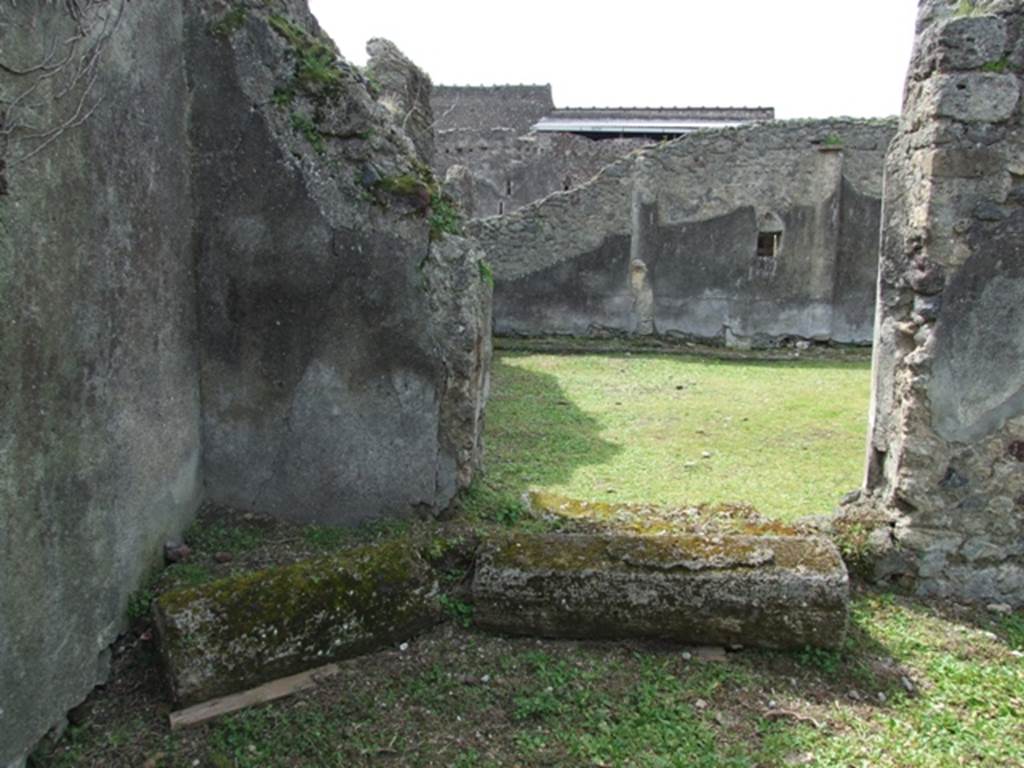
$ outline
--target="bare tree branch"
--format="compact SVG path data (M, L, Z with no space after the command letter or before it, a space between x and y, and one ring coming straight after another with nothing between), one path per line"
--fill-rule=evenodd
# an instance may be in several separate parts
M0 76L10 84L6 93L0 93L0 169L9 168L38 155L67 132L85 123L95 112L102 100L95 93L102 55L122 21L127 0L53 0L52 5L62 5L64 13L73 21L73 30L62 39L54 39L37 61L26 64L0 60ZM43 112L51 114L48 124L41 124L39 116ZM0 170L0 190L5 185Z

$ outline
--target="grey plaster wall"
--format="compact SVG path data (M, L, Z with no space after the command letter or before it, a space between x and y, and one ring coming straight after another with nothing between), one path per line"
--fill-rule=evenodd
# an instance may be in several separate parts
M474 218L510 213L553 193L563 191L587 182L605 166L634 150L652 143L648 138L622 138L595 140L578 135L558 133L528 133L501 127L478 130L460 127L439 131L434 166L437 173L443 176L452 165L464 165L471 169L473 185L473 207L466 213Z
M202 490L186 124L187 103L181 53L181 11L177 2L155 0L125 4L116 25L118 2L96 8L84 18L89 35L78 50L98 50L96 78L88 93L81 83L60 101L55 96L73 77L68 69L39 85L32 113L7 111L8 126L19 116L36 127L17 131L0 150L7 169L0 193L0 494L0 766L17 760L106 674L107 649L121 629L129 595L158 561L164 539L179 533L195 511ZM27 68L74 32L63 3L0 4L0 60L10 67ZM25 159L42 142L32 137L68 122L81 102L90 117L64 131L41 153ZM34 79L0 73L0 92L9 100L29 87Z
M766 344L790 337L869 344L871 337L883 157L895 129L895 122L838 120L766 124L698 133L633 152L605 167L593 180L567 192L555 193L510 215L474 220L470 228L487 252L495 273L495 331L508 334L658 333L739 345ZM772 259L757 257L758 234L768 230L780 232L780 249Z
M435 129L439 135L455 129L483 132L497 126L518 135L528 132L531 126L555 109L550 85L453 86L438 85L434 87L431 99L435 120Z
M435 120L438 150L433 162L436 171L442 178L454 164L468 167L472 180L472 194L467 212L473 218L506 214L558 191L565 191L591 180L602 168L634 150L657 143L657 139L646 136L594 138L568 133L530 131L542 118L583 120L622 119L659 121L674 120L744 122L774 120L773 108L565 108L555 109L550 86L435 86L431 99Z
M164 541L179 536L204 498L288 517L342 524L372 517L439 514L477 466L490 357L490 294L477 245L430 221L447 200L427 168L431 140L421 121L406 132L394 117L414 107L429 115L427 78L385 40L376 46L380 93L324 39L303 0L237 6L214 0L0 5L0 355L0 764L14 764L106 675L107 649L123 628L130 595L159 562ZM302 79L298 53L336 54L331 76ZM50 50L62 58L64 41L72 41L71 69L38 69Z
M205 473L209 499L303 521L340 524L372 518L438 514L467 480L480 456L465 433L466 413L481 410L485 382L463 358L477 359L481 370L487 370L487 317L467 313L454 338L445 312L459 313L459 302L436 294L456 289L479 308L486 304L477 249L465 248L441 255L429 221L436 188L424 173L429 141L413 142L392 117L417 106L429 113L422 73L409 73L410 89L402 86L401 68L413 66L385 41L372 44L380 72L382 52L389 62L382 95L402 94L398 103L376 98L358 72L338 56L339 80L320 89L295 83L294 35L331 46L301 0L283 3L295 31L282 35L266 12L254 6L231 36L209 34L220 10L214 5L194 0L187 30L187 61L192 80L191 140L195 167L195 209ZM440 261L467 280L432 279ZM284 105L273 96L291 88L292 98ZM458 369L473 383L460 388Z
M1024 10L1018 2L978 2L974 13L962 14L955 3L927 0L921 3L918 37L908 79L901 129L887 160L871 430L866 487L874 502L895 513L893 543L909 557L905 572L920 594L1024 604L1024 311L1024 123L1020 98L1024 65Z

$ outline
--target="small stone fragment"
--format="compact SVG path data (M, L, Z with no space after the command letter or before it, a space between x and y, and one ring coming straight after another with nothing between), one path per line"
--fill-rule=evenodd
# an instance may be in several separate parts
M724 662L728 660L726 652L724 648L716 646L703 646L696 649L695 653L698 660L709 662Z
M190 547L186 544L178 542L167 542L164 546L164 559L167 564L173 564L181 562L185 560L191 555L192 551Z
M219 563L223 564L231 562L234 559L231 553L221 551L223 552L217 552L214 556L214 560Z
M1003 615L1010 615L1013 610L1010 605L1003 603L991 603L986 606L987 611Z

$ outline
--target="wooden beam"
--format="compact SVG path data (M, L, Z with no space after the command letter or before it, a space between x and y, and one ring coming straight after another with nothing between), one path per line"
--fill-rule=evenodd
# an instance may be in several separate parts
M339 671L337 665L331 664L295 675L279 679L239 693L214 699L183 709L171 712L169 718L171 731L202 723L219 716L237 711L251 706L268 702L316 687L322 681L334 675Z

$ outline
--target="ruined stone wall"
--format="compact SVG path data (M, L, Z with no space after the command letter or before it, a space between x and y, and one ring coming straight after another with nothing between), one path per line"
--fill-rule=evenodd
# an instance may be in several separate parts
M502 128L479 130L453 127L438 134L438 149L434 163L436 173L443 177L453 165L464 165L471 170L473 207L466 213L473 218L507 214L553 193L566 190L587 182L604 167L634 150L652 143L648 138L620 138L596 140L574 134L558 133L517 133L513 130Z
M543 117L555 109L550 85L501 85L497 86L435 86L431 96L431 102L435 118L435 131L440 136L453 129L461 129L483 132L497 126L519 135L524 134Z
M1024 603L1024 341L1024 122L1020 98L1024 63L1024 10L1018 2L977 2L975 8L941 0L926 0L921 4L918 38L910 70L900 131L887 160L884 221L878 297L872 418L866 487L874 499L896 515L894 542L910 558L900 576L909 577L920 594Z
M468 168L472 182L468 215L473 218L507 214L549 195L585 183L607 165L638 148L655 144L659 141L647 136L609 136L598 139L571 133L530 131L542 118L590 120L619 116L625 111L634 120L680 119L714 121L771 121L775 117L773 108L630 108L626 110L591 108L554 108L550 86L435 86L431 99L437 136L437 152L433 162L436 173L442 178L456 164Z
M539 120L555 111L550 86L499 86L473 87L437 86L431 97L437 140L437 151L433 163L435 171L442 179L453 165L461 165L469 169L472 182L468 216L475 218L509 213L557 191L563 191L588 181L602 168L632 150L653 143L648 138L621 138L596 140L572 134L529 132Z
M374 41L370 64L382 79L377 99L356 69L339 57L337 78L324 82L304 79L294 63L319 44L338 56L302 2L282 2L283 17L254 8L228 36L209 34L218 17L215 5L193 1L187 32L187 60L193 83L191 134L196 177L195 204L204 454L208 497L219 502L307 521L346 523L383 516L431 515L443 510L471 473L475 452L457 448L466 441L446 399L466 396L481 409L483 390L454 386L456 358L476 355L485 370L486 318L468 316L453 340L441 314L431 314L438 290L457 290L461 300L479 306L487 289L478 265L479 253L467 245L447 265L473 280L432 280L441 240L449 236L430 221L442 193L428 171L429 145L419 128L408 135L398 127L417 106L429 113L423 75L385 41ZM457 313L459 302L452 297L439 302ZM403 66L411 87L401 85Z
M776 123L694 133L669 143L638 150L604 168L592 181L568 192L556 193L507 216L475 220L469 228L486 250L495 274L495 330L506 334L658 333L740 345L770 343L789 336L860 344L871 341L883 157L896 125L889 121L826 120ZM777 235L770 256L758 255L759 238Z
M31 109L6 111L7 127L22 123L2 148L5 181L0 196L0 505L0 766L16 760L106 675L109 647L121 629L129 596L158 561L164 540L180 533L196 509L201 493L198 370L190 227L186 90L181 52L182 20L178 2L154 0L142 3L94 5L82 20L85 36L74 49L97 67L78 70L79 57L40 84L28 98ZM63 3L0 3L0 62L23 71L39 64L51 49L62 59L69 50L59 44L79 34ZM32 87L34 77L0 72L0 93L9 103Z
M129 598L159 561L164 541L179 536L204 498L286 517L340 525L368 518L439 514L477 466L490 350L489 290L476 244L454 235L451 202L429 172L430 137L423 121L399 122L412 106L429 115L428 80L384 40L375 45L376 87L337 54L301 0L109 2L0 4L0 202L0 650L0 765L18 764L34 743L104 677L107 649L124 626ZM63 57L65 40L79 47L68 60L86 67L33 80L49 50ZM79 38L73 13L83 9L85 34Z

